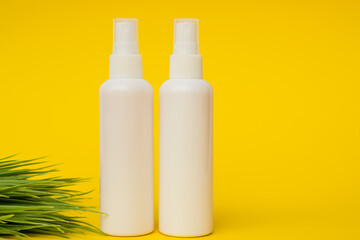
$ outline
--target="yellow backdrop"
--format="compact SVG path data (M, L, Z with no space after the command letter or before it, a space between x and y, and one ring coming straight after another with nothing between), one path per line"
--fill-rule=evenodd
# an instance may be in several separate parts
M200 51L204 59L204 78L210 82L214 89L214 233L206 238L215 239L360 239L360 124L360 58L360 1L214 1L210 0L154 1L137 0L133 1L76 1L72 0L40 1L2 0L0 6L0 66L1 156L19 152L22 158L48 155L50 163L62 163L59 174L68 177L92 177L91 182L78 186L83 190L96 189L84 204L98 206L99 148L98 88L108 78L109 56L112 51L112 18L130 17L139 19L140 52L143 56L144 76L153 86L155 94L155 133L158 133L158 91L161 84L168 79L169 57L172 51L173 31L173 18L200 18ZM117 239L89 234L85 236L72 235L71 239ZM168 239L156 230L152 233L143 239ZM155 138L155 170L158 165L158 134ZM99 225L98 215L88 214L89 222Z

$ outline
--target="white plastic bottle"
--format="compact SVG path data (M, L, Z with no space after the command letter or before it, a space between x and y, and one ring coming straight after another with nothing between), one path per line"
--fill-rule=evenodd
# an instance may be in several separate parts
M192 237L210 234L213 228L212 198L213 190L212 183L213 179L212 168L212 88L208 82L202 80L202 58L198 50L198 19L175 19L175 28L174 50L170 60L170 79L163 84L160 89L159 162L159 226L160 232L167 235L183 237Z
M101 215L101 230L109 235L124 236L142 235L152 232L154 227L153 178L153 91L151 85L146 81L142 79L142 58L138 51L137 19L114 19L114 46L113 53L110 57L110 79L103 83L100 89L100 210L108 215Z

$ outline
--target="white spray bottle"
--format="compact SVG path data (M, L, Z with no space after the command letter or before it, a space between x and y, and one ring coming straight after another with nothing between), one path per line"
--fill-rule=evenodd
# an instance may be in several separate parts
M151 85L146 81L142 79L142 58L138 51L137 19L114 19L114 46L113 53L110 57L110 79L103 83L100 89L100 210L108 215L101 215L101 230L109 235L124 236L142 235L152 232L154 227L153 164L153 91Z
M213 179L212 168L212 105L213 94L211 85L202 79L202 58L198 50L198 19L175 19L175 28L174 50L170 60L170 80L166 81L160 88L159 147L159 226L160 232L167 235L185 237L192 237L210 234L213 228L212 211L212 196L213 192L212 183Z

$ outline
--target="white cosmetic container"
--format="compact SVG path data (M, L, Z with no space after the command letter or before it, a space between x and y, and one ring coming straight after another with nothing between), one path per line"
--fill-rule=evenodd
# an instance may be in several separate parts
M198 50L198 19L175 19L175 28L174 51L170 59L170 79L163 84L160 89L159 146L159 229L162 234L181 237L192 237L210 234L213 228L213 213L212 209L213 201L213 188L212 183L213 179L212 166L212 108L213 94L211 85L202 79L202 58Z
M153 150L153 91L151 85L146 81L142 79L142 58L138 51L138 32L136 19L114 19L114 46L113 53L110 57L110 79L103 83L100 89L100 210L108 215L101 215L101 230L109 235L124 236L142 235L152 232L154 227Z

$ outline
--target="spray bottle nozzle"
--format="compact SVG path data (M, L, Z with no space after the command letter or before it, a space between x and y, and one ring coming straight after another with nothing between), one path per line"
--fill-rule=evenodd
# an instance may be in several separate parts
M137 54L139 53L138 48L138 23L137 19L124 18L120 18L118 19L114 19L114 37L113 54Z
M173 54L199 54L198 44L199 40L198 35L199 23L198 19L175 19L174 34L174 49Z

